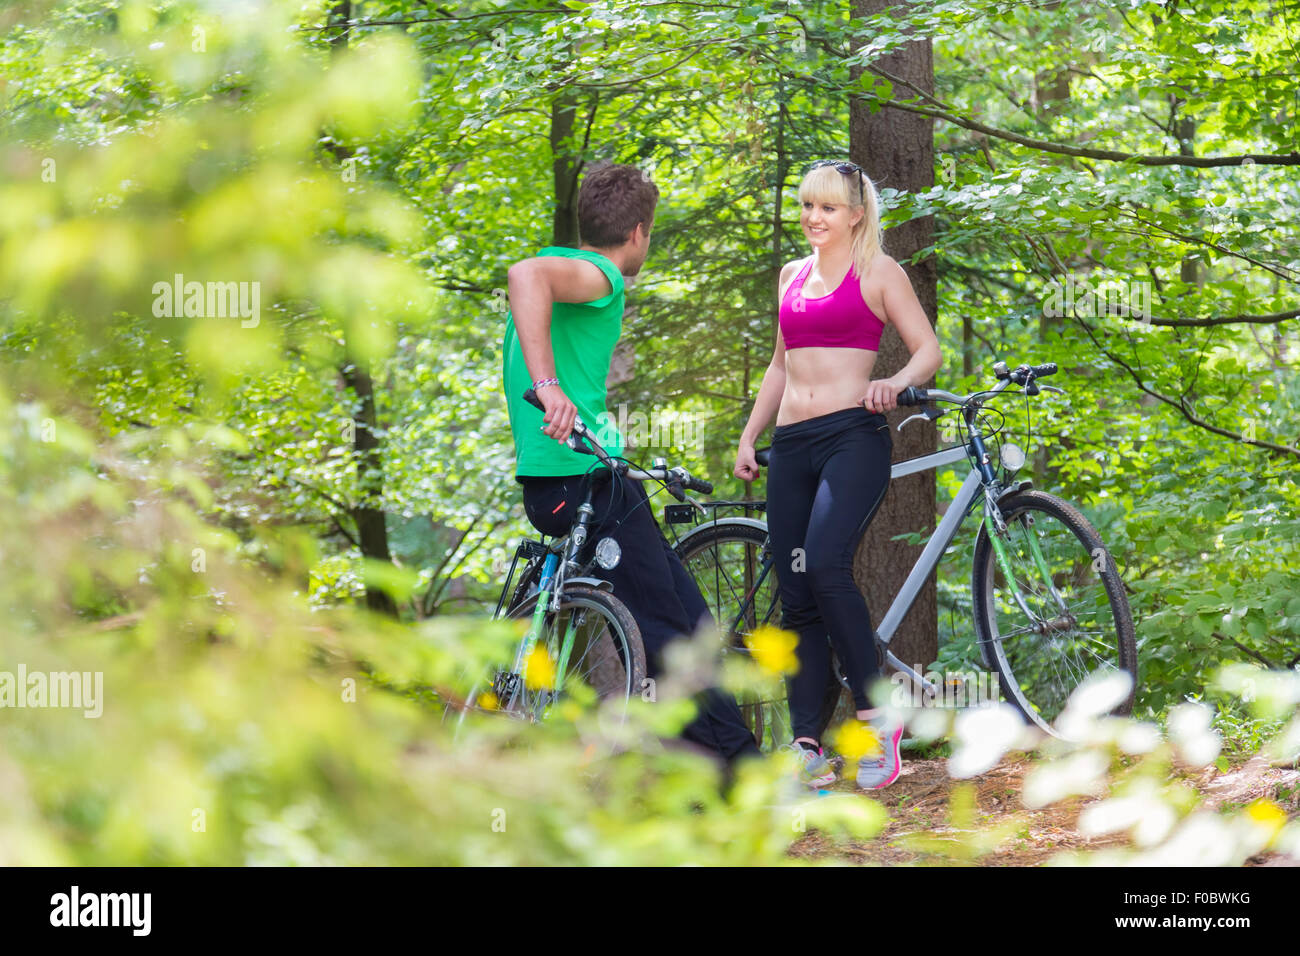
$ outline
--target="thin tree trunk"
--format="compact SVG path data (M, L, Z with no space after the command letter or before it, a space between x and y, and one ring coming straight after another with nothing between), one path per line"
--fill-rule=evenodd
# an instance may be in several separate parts
M353 421L353 440L360 490L359 502L351 508L350 513L357 530L357 543L363 558L393 563L387 537L385 514L381 506L384 483L375 409L373 383L368 370L348 355L345 341L345 355L338 371L360 406ZM339 24L339 32L330 39L332 56L342 54L348 47L348 32L346 25L353 15L353 4L347 0L341 0L331 9L332 19ZM396 602L388 592L366 585L366 604L371 609L396 617L398 613ZM335 143L330 151L343 163L354 154L350 147Z
M345 360L339 372L359 404L354 422L354 444L360 489L359 502L351 511L358 533L358 541L363 558L392 563L386 528L386 517L381 505L384 483L384 477L380 455L380 441L377 435L377 420L372 379L367 368L350 359ZM396 617L398 612L394 599L386 591L366 585L366 603L369 608Z
M1033 102L1045 124L1051 124L1053 120L1065 113L1069 102L1071 73L1069 64L1055 64L1036 74ZM1038 346L1045 354L1053 350L1053 340L1060 338L1065 320L1064 315L1050 315L1045 309L1040 311ZM1055 480L1055 469L1051 463L1048 445L1040 442L1032 452L1033 456L1032 475L1045 487L1052 487ZM1063 49L1069 49L1068 37L1058 32L1052 38ZM1061 0L1050 0L1043 9L1058 9L1061 5ZM1058 277L1063 282L1073 281L1071 274ZM1028 361L1037 362L1042 360L1030 355Z
M554 97L551 104L550 142L552 151L553 178L555 201L552 235L552 246L577 247L579 240L576 204L582 157L573 154L572 143L577 107L575 93L563 88Z

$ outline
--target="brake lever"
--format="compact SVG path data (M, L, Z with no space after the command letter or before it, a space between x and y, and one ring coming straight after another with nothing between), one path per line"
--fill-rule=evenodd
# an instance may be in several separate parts
M1038 387L1041 389L1052 391L1063 395L1066 394L1064 389L1046 384L1038 383Z
M901 432L902 427L914 419L924 419L932 422L937 420L947 413L947 409L943 410L931 407L925 407L922 411L912 415L902 421L895 429Z

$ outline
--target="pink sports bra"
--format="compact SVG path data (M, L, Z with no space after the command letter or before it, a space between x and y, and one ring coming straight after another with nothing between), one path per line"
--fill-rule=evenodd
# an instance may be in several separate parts
M779 323L786 350L808 347L840 347L877 351L884 324L863 300L853 266L835 291L826 296L810 298L803 295L803 285L815 260L811 256L787 290L779 308Z

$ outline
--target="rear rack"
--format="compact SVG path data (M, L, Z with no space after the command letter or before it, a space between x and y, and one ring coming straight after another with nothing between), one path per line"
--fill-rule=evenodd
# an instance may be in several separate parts
M766 505L766 500L719 500L700 502L698 506L710 512L708 520L717 520L719 510L730 510L743 509L746 515L764 512ZM699 508L691 504L675 504L664 506L664 520L668 525L687 524L698 524L700 519Z
M493 615L493 620L499 617L508 598L512 593L512 587L517 567L522 557L526 563L535 559L544 558L551 549L544 540L523 539L517 547Z

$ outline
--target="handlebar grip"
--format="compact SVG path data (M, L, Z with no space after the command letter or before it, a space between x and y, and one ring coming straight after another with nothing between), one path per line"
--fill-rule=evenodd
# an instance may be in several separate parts
M1056 363L1046 363L1042 365L1035 366L1034 371L1035 377L1043 377L1053 375L1058 371L1058 367Z
M757 464L763 467L767 467L769 463L770 453L770 446L761 449L757 449L755 453L755 457Z
M564 442L567 447L576 452L595 455L595 451L587 445L584 439L589 437L587 428L579 415L575 417L571 432ZM523 393L523 399L545 413L545 407L531 387Z
M712 494L714 490L714 486L711 482L701 479L693 478L687 482L687 487L692 490L705 494Z
M897 404L910 406L919 405L929 401L928 390L909 386L899 393L897 400Z

